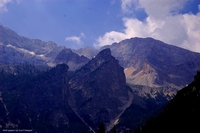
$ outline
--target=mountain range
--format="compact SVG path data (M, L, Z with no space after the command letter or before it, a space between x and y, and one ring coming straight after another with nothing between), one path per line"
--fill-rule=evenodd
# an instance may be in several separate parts
M0 52L3 54L0 54L0 64L14 64L27 63L37 65L43 64L41 65L47 65L47 64L51 66L51 64L54 60L54 59L61 50L65 48L62 46L58 46L56 43L52 42L45 42L38 39L29 39L29 38L18 35L17 33L8 28L7 28L0 24Z
M27 129L40 132L81 132L83 129L85 132L96 131L101 123L105 124L108 130L110 130L114 124L114 123L132 102L133 96L132 90L126 85L125 75L122 68L117 61L111 54L110 49L104 49L94 59L90 61L80 69L75 72L71 77L68 72L69 67L65 64L61 64L45 72L38 70L34 66L24 65L24 70L15 74L6 72L2 68L0 79L1 103L0 101L1 112L1 118L0 124L3 129L7 128L12 129L18 128L21 129ZM76 126L78 128L72 128Z
M119 60L120 66L124 67L124 71L126 76L126 82L131 85L137 85L148 86L144 89L154 92L158 89L167 96L171 96L175 95L177 91L192 81L193 77L198 69L200 68L200 59L199 61L200 54L183 49L172 45L166 44L158 40L151 38L132 38L130 39L124 40L118 43L114 43L114 44L102 47L101 49L110 48L114 57ZM152 95L153 97L153 92ZM143 95L145 94L140 94Z
M174 97L179 90L191 82L196 72L200 67L200 54L168 44L152 38L132 38L116 43L102 47L99 50L89 47L78 49L70 49L63 46L59 46L53 42L46 42L36 39L31 39L19 35L10 29L0 25L0 69L1 73L0 80L0 109L2 110L0 123L0 127L4 129L18 129L27 127L31 130L41 132L96 132L99 125L104 124L107 132L115 125L122 131L128 128L133 130L145 122L146 119L153 115L157 114L168 101Z
M110 48L114 57L119 60L121 66L124 67L127 78L127 82L131 84L137 84L149 86L173 86L181 87L187 85L184 83L190 83L193 77L200 65L199 57L199 53L195 53L175 46L166 44L158 40L151 38L144 38L146 39L138 38L131 38L108 46L104 46L102 49L106 48ZM193 72L193 75L189 74Z
M0 56L0 64L11 64L28 63L36 65L41 64L45 64L49 66L54 66L60 63L66 63L70 67L69 70L75 70L79 68L86 63L91 59L97 55L97 53L106 48L110 48L113 56L118 60L120 64L124 69L125 74L127 83L133 85L140 85L152 87L170 87L179 89L183 87L187 84L191 82L193 77L198 69L200 65L200 61L198 59L200 54L184 49L177 47L173 45L166 44L158 40L151 38L133 38L124 40L118 43L115 43L111 45L105 46L97 50L91 47L87 47L75 50L73 49L67 49L63 46L59 46L52 42L46 42L36 39L30 39L19 35L15 32L8 28L4 27L0 24L0 50L2 54Z

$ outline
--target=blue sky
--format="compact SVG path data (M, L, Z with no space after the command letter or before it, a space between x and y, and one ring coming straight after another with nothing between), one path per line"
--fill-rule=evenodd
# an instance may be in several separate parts
M80 48L86 46L92 46L98 48L104 45L108 45L114 42L118 42L124 39L134 37L152 37L168 43L194 51L200 52L200 0L0 0L0 23L21 35L33 39L40 39L46 41L53 41L60 45L72 48Z

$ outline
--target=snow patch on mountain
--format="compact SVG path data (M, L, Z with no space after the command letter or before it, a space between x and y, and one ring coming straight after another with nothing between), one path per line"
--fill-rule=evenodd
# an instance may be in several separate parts
M6 45L6 46L14 49L21 52L28 53L32 55L36 55L33 51L29 51L25 49L21 48L19 48L10 44Z
M27 50L23 48L19 48L10 44L7 44L9 45L5 45L8 47L16 50L20 52L29 54L33 56L36 56L43 59L44 60L48 60L48 58L43 54L36 54L35 52Z

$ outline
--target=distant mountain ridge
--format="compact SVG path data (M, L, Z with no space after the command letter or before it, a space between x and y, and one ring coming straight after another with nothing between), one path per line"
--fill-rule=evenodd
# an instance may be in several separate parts
M62 46L58 46L53 42L45 42L38 39L29 39L29 38L18 35L17 33L8 28L7 28L0 24L0 52L4 54L0 54L0 64L17 64L21 63L38 64L42 64L44 65L49 63L50 66L56 56L64 47Z
M124 68L126 77L126 83L133 85L142 85L152 87L168 87L175 88L179 89L192 81L192 78L197 70L200 68L200 62L198 59L200 58L200 54L174 46L166 44L158 40L151 38L134 38L123 40L121 42L106 46L103 47L99 50L89 47L87 47L75 50L72 49L71 55L79 54L80 58L74 58L73 60L69 61L71 57L64 55L60 61L59 52L62 57L64 46L59 46L52 42L44 42L40 40L36 39L29 39L25 37L19 35L15 32L7 28L0 25L0 52L4 54L0 54L0 64L17 64L24 63L45 65L54 66L59 63L65 63L66 59L71 63L70 69L74 70L80 68L81 64L80 59L84 56L90 59L94 58L98 52L106 48L110 48L114 57L119 61L120 65Z
M136 92L141 96L145 98L150 96L154 98L157 94L165 95L165 97L173 97L176 93L176 92L187 84L191 82L196 72L200 67L200 53L191 52L191 51L177 47L172 45L166 44L158 40L151 38L133 38L124 40L118 43L114 43L111 45L104 46L99 50L106 48L110 48L114 57L119 60L120 66L124 67L124 71L126 76L126 81L132 88ZM144 86L145 89L138 89L137 85Z
M178 87L184 86L191 81L195 73L200 67L200 62L198 59L200 58L200 54L171 45L166 44L160 41L156 40L152 38L133 38L127 39L122 41L118 43L114 43L114 44L102 47L101 49L110 48L114 57L119 60L122 67L124 67L127 78L128 83L144 85L151 86L165 86L174 85Z
M69 70L71 71L75 71L75 70L79 69L88 62L89 62L89 59L86 57L82 55L83 56L80 56L77 54L71 51L73 50L64 48L56 57L53 63L58 64L62 64L64 63L68 65L69 66Z

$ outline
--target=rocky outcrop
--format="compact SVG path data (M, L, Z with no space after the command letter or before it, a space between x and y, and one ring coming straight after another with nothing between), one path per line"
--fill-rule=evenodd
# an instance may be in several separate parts
M107 129L109 130L111 125L117 120L120 115L131 103L133 97L129 87L126 86L126 81L123 69L119 64L117 60L111 55L110 49L103 50L94 58L79 70L76 72L69 82L70 92L70 96L69 101L70 105L77 114L89 125L96 131L98 124L102 123L106 124Z
M56 64L60 64L64 63L68 65L69 66L69 70L72 71L74 71L80 68L84 65L90 60L84 56L80 56L77 54L71 51L73 50L69 49L66 49L66 48L62 50L56 57L54 63Z

